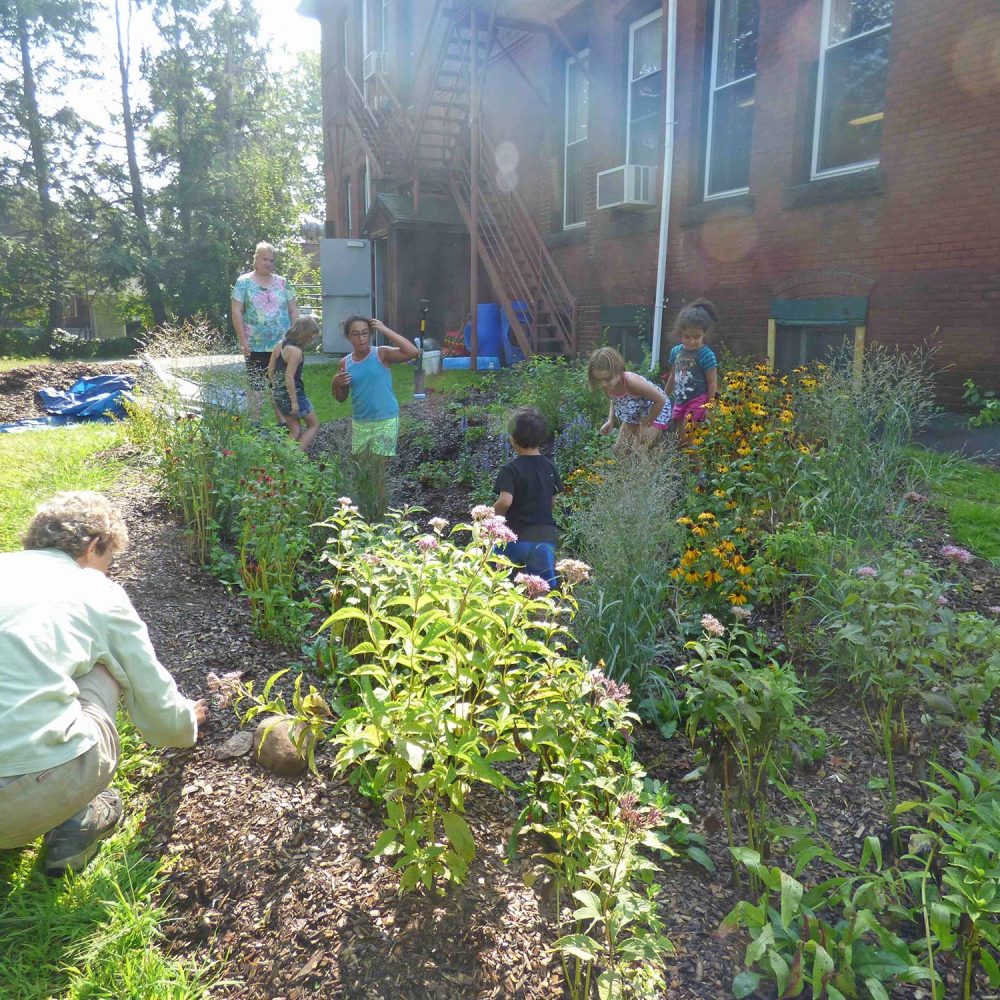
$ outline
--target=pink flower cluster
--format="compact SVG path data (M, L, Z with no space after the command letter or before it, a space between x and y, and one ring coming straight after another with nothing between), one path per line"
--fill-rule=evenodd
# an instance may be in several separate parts
M481 537L496 544L505 544L517 541L517 535L507 526L505 517L496 514L492 514L480 520L479 527Z
M241 688L241 671L232 671L224 674L220 677L213 672L209 672L206 676L207 685L212 696L213 703L218 707L226 707Z
M620 816L627 825L636 830L653 829L662 823L662 812L658 807L652 806L642 812L638 807L640 798L634 793L628 792L621 795L618 802Z
M518 573L514 578L514 582L519 585L524 587L529 598L533 598L541 596L549 592L550 588L549 584L543 579L537 575L522 573Z
M939 549L939 553L942 557L960 564L970 564L974 559L972 553L961 547L950 545L944 545Z
M448 526L449 522L448 520L442 517L434 517L429 520L428 524L436 533L440 534Z
M630 686L626 682L619 683L609 678L599 668L590 672L588 677L597 695L597 701L609 700L619 704L627 704L631 696Z
M725 628L719 620L714 616L710 614L704 614L701 619L701 625L704 630L709 636L720 637L725 634Z
M424 535L417 539L417 545L420 550L424 552L435 550L439 548L439 542L437 538L431 535Z
M876 578L879 576L879 572L875 567L869 566L860 566L855 571L856 575L863 578Z
M471 511L471 516L474 521L479 522L495 515L494 508L487 505L480 504L473 507Z

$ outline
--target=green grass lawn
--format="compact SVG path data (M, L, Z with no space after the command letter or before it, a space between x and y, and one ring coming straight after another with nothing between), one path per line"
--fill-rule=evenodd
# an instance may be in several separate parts
M1000 566L1000 472L985 466L952 456L944 455L920 449L912 449L913 457L920 463L934 492L935 499L944 506L950 517L955 540L978 555Z
M92 864L78 877L50 880L40 870L38 845L16 851L0 851L0 997L21 1000L112 998L192 1000L205 995L204 976L190 965L168 957L158 943L163 912L154 903L162 880L160 862L143 856L139 827L145 807L133 781L141 774L156 769L158 757L136 741L123 724L123 756L115 780L126 804L125 820ZM121 463L96 455L121 441L123 428L109 423L0 435L0 466L5 470L0 485L0 550L15 550L37 503L61 489L109 489L126 471Z
M17 368L27 367L39 364L47 364L52 363L52 359L46 356L35 356L33 357L20 358L8 357L0 357L0 372L6 371Z
M118 463L105 460L95 461L95 454L120 442L123 428L112 424L82 424L77 426L0 435L0 465L4 470L0 493L0 551L19 548L21 534L38 503L61 489L106 489L119 478L123 470Z

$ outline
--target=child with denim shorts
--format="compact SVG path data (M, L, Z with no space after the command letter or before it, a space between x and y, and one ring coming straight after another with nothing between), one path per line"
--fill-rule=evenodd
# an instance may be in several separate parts
M273 350L268 366L267 376L272 388L275 405L292 438L297 441L303 451L307 450L319 429L318 419L305 391L302 374L304 351L319 335L319 325L313 317L302 317L295 322L282 340Z
M540 453L540 445L545 441L548 431L544 416L534 407L522 407L513 412L509 425L510 438L517 457L504 465L496 476L494 487L497 497L494 506L495 513L505 516L509 527L517 536L517 541L507 543L502 554L526 572L540 577L553 589L557 584L555 569L555 548L558 538L558 531L552 513L553 497L564 488L557 470L551 461Z
M670 369L665 381L665 389L672 401L671 428L680 430L682 443L686 435L688 423L706 420L706 404L716 396L718 389L718 367L714 352L705 345L705 339L714 329L718 316L715 306L706 299L697 299L679 313L673 331L680 341L670 352L668 364Z

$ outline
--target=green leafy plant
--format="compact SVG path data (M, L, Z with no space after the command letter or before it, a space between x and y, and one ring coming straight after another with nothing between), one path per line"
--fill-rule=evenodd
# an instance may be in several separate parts
M835 858L828 849L807 842L800 850L798 871L816 857L840 870L809 889L788 871L765 865L757 852L746 848L733 849L733 856L763 888L758 902L740 901L722 922L719 933L724 936L741 926L752 936L745 955L746 970L735 976L732 989L738 999L752 995L764 981L775 982L778 998L799 997L808 986L814 999L849 1000L865 995L875 1000L889 1000L885 983L924 981L929 974L914 960L905 941L882 922L888 916L908 913L905 903L905 886L891 871L883 868L881 845L874 836L866 839L858 867Z
M803 726L800 717L804 708L801 688L791 664L782 664L766 652L763 635L753 634L737 624L728 629L710 615L703 616L704 638L686 643L689 660L676 669L685 686L681 709L692 745L698 746L705 760L700 769L711 783L721 786L724 820L731 849L737 845L733 813L740 813L749 849L765 857L769 854L768 824L769 804L772 784L788 789L783 776L783 762L791 756L791 747Z
M833 663L859 691L863 713L877 747L883 752L887 768L887 807L891 816L897 804L896 754L909 749L910 738L906 714L906 701L921 688L931 690L940 680L938 669L949 657L949 624L940 616L946 588L931 577L926 567L901 554L891 553L880 559L877 566L861 566L849 573L835 573L833 583L839 595L839 605L821 623L829 642L826 650Z
M937 764L932 765L939 780L922 782L930 795L926 802L907 801L897 806L897 815L912 811L924 815L927 825L908 827L911 857L923 865L922 901L929 972L935 973L934 951L957 951L963 966L963 1000L973 997L973 971L978 964L994 989L1000 985L1000 798L1000 741L995 739L974 741L962 771L951 771ZM935 990L935 997L943 997L943 990Z
M973 427L987 427L1000 423L1000 398L995 390L980 390L972 379L967 379L964 383L963 400L978 412L969 418L969 424Z

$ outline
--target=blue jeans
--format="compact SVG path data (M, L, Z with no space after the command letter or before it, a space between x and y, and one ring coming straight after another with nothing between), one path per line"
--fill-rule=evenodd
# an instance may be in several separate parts
M498 546L496 551L510 560L516 566L523 567L525 572L541 577L554 590L557 586L557 579L555 571L555 547L554 543L517 541L509 543L505 546Z

